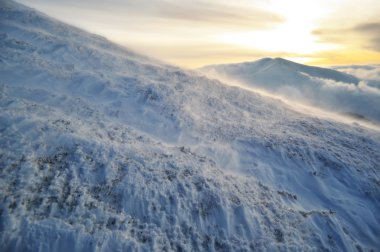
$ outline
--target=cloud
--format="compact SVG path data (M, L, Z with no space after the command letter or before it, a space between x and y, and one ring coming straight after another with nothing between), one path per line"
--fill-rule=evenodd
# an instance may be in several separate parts
M353 75L357 77L365 80L369 80L380 81L380 65L354 65L350 66L342 66L334 67L334 69Z
M355 27L354 28L353 30L357 32L366 36L367 36L368 42L369 42L368 45L369 48L377 51L380 52L380 22L374 22L370 23L367 23L361 24Z
M314 30L313 34L319 38L319 42L340 44L340 45L352 47L362 48L362 47L380 52L380 22L368 22L366 23L361 23L357 25L351 27L335 28L322 28Z
M316 78L312 77L310 85L305 85L298 87L286 86L280 87L275 91L277 95L300 102L330 111L367 119L373 122L380 123L380 89L370 86L366 81L361 81L358 85L339 82L327 79Z
M253 49L237 48L233 45L226 45L217 39L219 34L266 29L280 24L284 21L281 15L258 7L260 0L231 2L227 0L138 0L111 0L107 1L93 0L66 0L63 5L60 0L17 0L70 24L106 37L111 40L126 46L138 52L156 57L169 62L183 66L199 66L206 63L215 63L227 60L236 62L242 59L264 57L264 52L259 53Z
M242 48L238 46L220 44L207 41L190 41L178 44L155 43L154 45L149 46L149 54L157 58L163 58L170 63L175 63L181 61L180 65L184 67L199 67L210 64L216 64L223 62L235 63L244 61L257 59L265 57L296 57L300 55L290 53L280 52L270 52L248 48ZM129 47L134 50L145 53L139 49L144 45L140 42L136 44L129 44Z
M255 28L266 28L280 23L284 21L282 17L276 14L266 11L251 7L249 8L237 5L208 1L209 2L201 1L160 1L160 3L154 11L154 14L165 19L173 19L179 21L206 23L211 23L215 25L228 26L237 26L240 28L244 27Z
M302 68L294 71L294 74L287 75L277 68L275 68L266 73L260 74L262 72L252 69L249 71L259 73L251 75L244 70L244 66L250 66L243 63L239 65L231 65L235 68L229 68L229 64L223 67L202 70L208 75L213 78L218 78L222 81L233 84L239 84L251 88L264 91L267 93L281 97L288 101L292 101L304 104L325 110L331 112L353 116L361 119L365 119L380 125L380 85L377 86L370 82L362 79L357 83L350 83L323 78L315 77L302 72ZM303 79L297 75L301 72Z
M380 123L380 90L369 86L366 82L362 81L356 86L352 84L339 83L329 80L316 80L320 87L316 91L318 99L313 101L316 104L338 112L346 113L358 115Z
M97 23L102 22L106 22L108 18L113 21L119 20L126 28L130 25L139 25L148 29L158 23L160 25L165 24L171 26L187 25L181 29L186 29L190 25L204 25L217 27L221 29L226 28L245 29L249 27L250 29L267 28L281 23L285 20L280 15L264 10L256 8L254 4L243 5L239 2L232 4L226 1L220 1L212 0L208 1L166 0L111 0L107 1L91 0L73 1L75 0L66 0L63 6L62 1L54 0L49 1L41 0L20 0L20 1L48 12L55 11L55 15L59 16L58 9L62 16L67 15L71 16L75 19L79 20L83 15ZM120 24L113 23L115 26ZM104 18L99 20L100 16Z

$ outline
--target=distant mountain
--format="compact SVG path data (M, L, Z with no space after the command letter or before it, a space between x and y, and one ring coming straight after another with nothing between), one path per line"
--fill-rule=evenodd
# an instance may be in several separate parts
M0 251L39 251L43 252L70 251L352 251L356 250L369 251L379 248L380 218L379 168L380 131L355 124L349 124L296 111L280 101L222 83L132 52L101 37L62 23L39 12L12 1L1 0L0 8Z
M256 86L270 87L274 88L280 85L288 85L297 86L307 84L310 82L311 78L319 78L332 80L338 82L349 83L357 85L359 83L359 79L351 75L330 69L310 66L300 64L281 58L264 58L256 61L233 64L211 65L199 69L204 72L215 71L221 73L227 77L238 78L249 82Z
M354 114L380 124L380 90L376 89L373 83L339 71L331 69L304 65L280 58L265 58L255 61L232 64L212 65L198 69L208 76L226 81L237 82L249 87L258 88L271 93L282 96L290 100L301 102L320 108L348 115Z

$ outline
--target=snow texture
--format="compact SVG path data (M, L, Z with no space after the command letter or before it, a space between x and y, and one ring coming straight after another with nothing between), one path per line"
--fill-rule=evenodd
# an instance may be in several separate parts
M331 69L308 66L296 63L280 58L265 58L257 61L232 64L206 66L200 69L200 71L211 77L237 83L245 86L257 88L290 100L313 106L319 108L341 114L348 115L357 119L366 120L376 124L380 125L380 82L363 78L363 70L356 70L357 77L348 74L353 72L346 68L335 68L338 70L346 71L347 73L341 72ZM372 71L366 71L365 76L371 74L372 78L377 72L373 68Z
M380 132L375 130L296 112L281 101L221 83L134 53L103 38L64 24L27 7L11 1L0 1L0 8L0 223L0 251L372 251L380 249L380 174Z

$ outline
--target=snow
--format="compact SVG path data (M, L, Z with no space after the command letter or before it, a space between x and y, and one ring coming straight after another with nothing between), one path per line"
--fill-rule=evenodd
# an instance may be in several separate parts
M359 78L344 72L340 72L332 69L308 66L289 61L281 58L265 58L257 61L233 64L215 65L206 66L199 69L202 73L213 78L262 91L278 96L283 99L294 101L321 109L331 111L335 113L351 117L357 120L370 122L374 124L380 125L380 91L377 81L364 78ZM340 67L335 69L349 72L349 68Z
M64 24L27 7L11 1L1 1L0 105L0 245L2 251L264 251L377 250L380 246L379 192L380 134L378 130L367 128L355 123L349 124L296 111L281 101L222 83L132 52L103 38Z

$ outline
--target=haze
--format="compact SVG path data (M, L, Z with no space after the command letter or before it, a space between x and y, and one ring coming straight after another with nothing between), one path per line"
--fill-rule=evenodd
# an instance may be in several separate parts
M68 1L48 0L18 0L20 2L44 12L63 21L95 33L142 53L151 55L174 64L186 67L198 67L203 65L249 61L264 57L281 57L302 63L320 65L366 64L380 63L380 2L376 0L364 0L359 2L352 0L328 0L312 1L290 0L286 1L276 0L237 0L232 2L225 0L199 0L195 1L175 0L142 0L138 1L124 0L101 1L97 0Z

